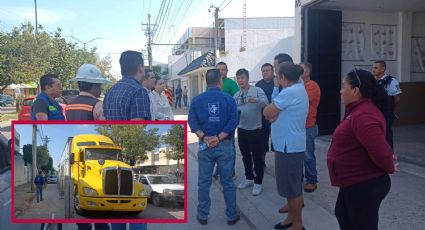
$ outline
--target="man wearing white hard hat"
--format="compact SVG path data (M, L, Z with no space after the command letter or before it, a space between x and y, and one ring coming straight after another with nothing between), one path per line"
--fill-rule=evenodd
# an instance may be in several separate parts
M94 65L90 64L83 64L78 70L76 76L75 81L77 81L80 92L78 97L73 100L66 108L66 114L67 120L105 120L103 113L103 102L98 99L100 97L102 89L102 84L109 83L110 81L104 78L101 73L98 67Z

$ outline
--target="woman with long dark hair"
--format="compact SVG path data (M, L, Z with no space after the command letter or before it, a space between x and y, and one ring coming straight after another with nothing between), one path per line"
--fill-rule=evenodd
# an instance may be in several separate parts
M345 113L344 118L335 130L330 147L327 154L327 163L332 185L340 188L335 208L335 214L341 229L378 229L379 209L381 203L388 193L391 186L389 174L394 172L393 152L385 138L386 128L384 116L380 110L382 97L374 77L369 71L355 69L347 74L342 83L341 98L345 106Z

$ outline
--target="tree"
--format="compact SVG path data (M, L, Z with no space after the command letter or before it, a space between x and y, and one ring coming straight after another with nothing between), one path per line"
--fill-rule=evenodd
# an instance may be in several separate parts
M47 73L54 73L58 75L60 80L65 88L75 88L77 83L70 83L69 80L75 77L78 67L85 63L97 64L100 68L104 76L111 77L109 72L111 68L111 59L107 57L101 60L96 54L96 46L88 51L84 49L78 48L76 43L67 42L61 35L62 30L59 28L53 33L46 32L40 24L38 34L34 34L34 28L28 21L18 28L14 28L11 32L0 32L0 93L11 84L16 84L32 82L38 82L39 77Z
M47 166L49 163L49 158L51 158L49 155L49 151L47 147L47 146L42 145L44 146L37 146L37 167L41 168L42 167ZM24 161L30 164L32 164L32 146L31 144L27 144L23 146L23 151L24 155L23 157Z
M165 144L168 144L171 148L171 152L170 150L166 158L170 159L177 160L179 168L180 160L184 158L184 136L185 134L183 125L173 125L170 129L168 133L169 134L164 135L162 138Z
M26 162L30 164L32 164L32 146L31 144L27 144L23 146L23 158L24 162Z
M155 149L159 144L159 140L158 129L147 129L147 125L100 125L96 127L96 131L100 134L107 136L112 139L113 143L120 145L122 149L124 159L128 162L130 159L134 159L145 160L148 158L146 153Z
M53 161L52 157L49 157L49 159L47 165L45 166L45 170L49 171L53 171L54 170L53 165Z

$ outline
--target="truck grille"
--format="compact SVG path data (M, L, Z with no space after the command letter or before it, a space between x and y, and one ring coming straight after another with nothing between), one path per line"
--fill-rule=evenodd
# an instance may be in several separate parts
M133 187L132 173L130 170L120 169L121 170L113 169L105 169L104 178L104 191L105 195L123 195L128 196L132 195ZM120 171L120 175L118 175L118 171Z

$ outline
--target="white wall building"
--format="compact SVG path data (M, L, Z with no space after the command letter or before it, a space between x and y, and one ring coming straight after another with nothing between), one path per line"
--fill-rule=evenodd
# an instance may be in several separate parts
M246 50L248 51L256 48L274 43L283 39L294 35L294 25L295 17L266 17L262 18L246 18ZM227 55L234 55L240 52L240 49L242 45L243 27L243 18L225 18L224 21L225 45L225 51Z
M425 106L418 106L417 101L425 101L425 79L425 28L423 23L425 19L425 1L409 0L376 0L372 2L367 0L358 0L354 1L340 0L327 1L319 0L298 0L295 5L295 34L293 58L295 62L308 61L312 63L313 67L312 79L318 82L322 91L321 101L318 111L318 124L321 129L330 132L336 127L344 113L344 107L341 103L339 92L342 78L355 67L365 69L370 71L374 61L383 59L387 64L387 73L397 77L403 92L401 96L401 102L395 109L400 119L394 124L420 124L425 123Z

